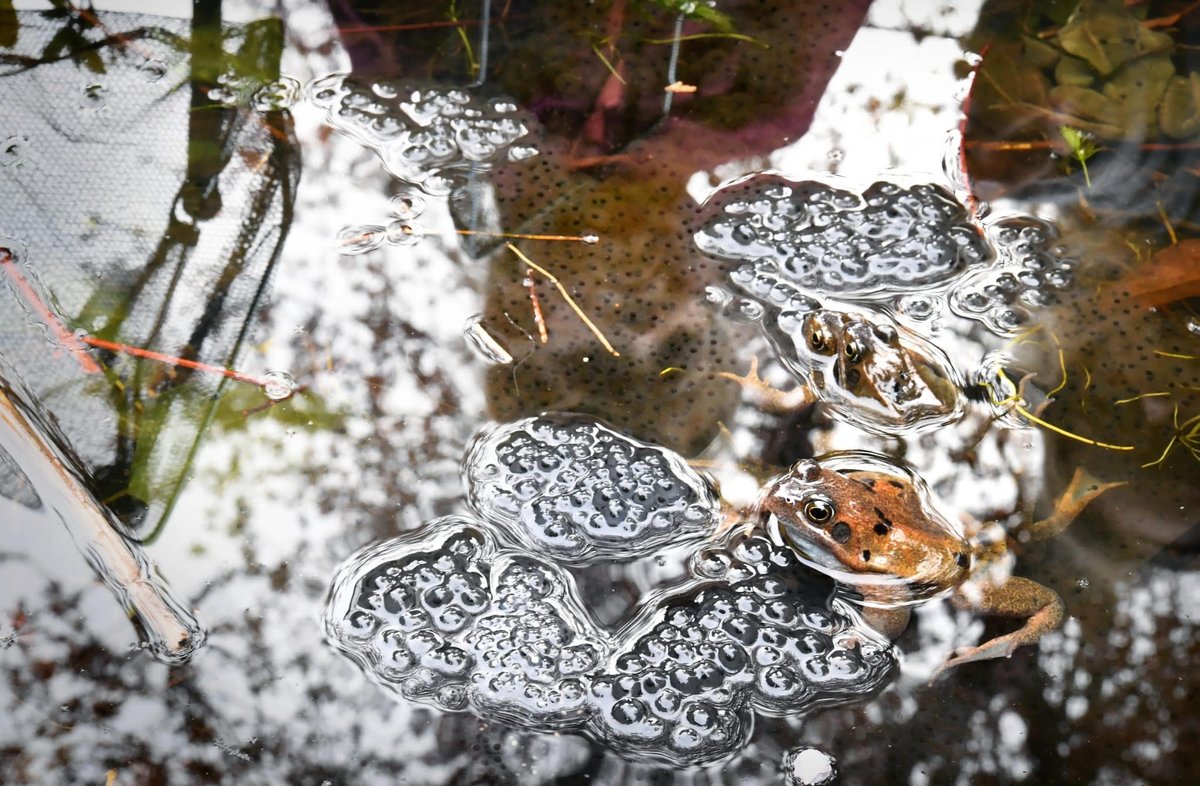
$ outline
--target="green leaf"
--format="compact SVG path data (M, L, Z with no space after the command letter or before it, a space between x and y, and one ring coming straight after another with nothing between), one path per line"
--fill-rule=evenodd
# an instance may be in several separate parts
M1083 171L1086 185L1091 188L1090 176L1086 163L1099 149L1090 135L1078 129L1064 125L1059 130L1067 144L1072 156L1079 162Z
M1059 44L1067 52L1088 62L1102 76L1107 76L1125 64L1148 54L1167 52L1173 48L1173 41L1169 35L1146 29L1126 7L1122 0L1083 0L1075 12L1058 33Z

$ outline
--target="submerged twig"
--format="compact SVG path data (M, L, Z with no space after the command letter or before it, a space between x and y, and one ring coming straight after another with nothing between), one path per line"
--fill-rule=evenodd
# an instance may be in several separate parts
M539 272L555 285L567 303L581 320L613 356L620 356L619 352L615 349L605 336L576 303L560 280L548 271L535 263L511 243L506 243L506 247L511 251L529 267Z

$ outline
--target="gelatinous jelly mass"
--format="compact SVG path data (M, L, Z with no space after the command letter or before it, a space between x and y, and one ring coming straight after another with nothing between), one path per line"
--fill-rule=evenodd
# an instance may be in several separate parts
M459 516L433 521L412 534L369 547L349 560L336 574L325 618L328 639L380 684L407 698L451 711L469 710L483 717L502 717L530 730L583 732L629 758L651 758L684 766L722 759L742 749L751 730L753 710L782 715L859 699L881 688L895 665L890 648L841 609L827 606L828 587L814 588L788 549L754 537L732 547L714 546L696 556L692 569L702 576L670 596L652 598L632 622L615 632L602 631L582 605L571 576L556 566L515 550L498 548L485 523Z
M883 687L895 664L890 647L871 631L827 604L828 587L815 587L789 548L754 536L729 547L712 547L694 556L692 572L714 580L660 600L619 633L615 656L608 670L592 679L591 700L598 711L591 724L594 732L627 755L651 757L682 764L718 759L743 747L752 725L752 709L773 715L802 713L814 707L856 701Z
M1054 247L1058 235L1052 226L1032 218L1011 218L998 221L993 225L992 232L1000 253L994 264L982 270L970 272L954 285L949 298L950 308L960 316L982 322L994 334L1010 337L1031 318L1032 312L1041 307L1054 305L1060 302L1059 293L1074 286L1075 260L1061 257Z
M447 517L431 523L415 533L367 548L343 565L334 578L326 618L326 634L335 647L356 661L373 680L409 699L427 702L448 711L469 709L488 718L499 714L532 729L552 730L579 719L588 712L586 675L600 666L610 646L574 596L573 583L558 567L511 552L500 553L484 524L462 517Z
M639 442L584 416L542 415L492 429L478 437L466 455L465 468L470 502L480 515L532 549L565 564L583 564L600 559L634 559L652 554L658 547L711 531L719 519L719 502L712 487L671 451Z
M315 80L307 90L314 104L326 111L326 121L333 127L376 151L387 171L394 177L417 186L434 195L444 195L453 189L464 171L501 160L518 161L538 154L530 133L529 120L510 98L480 96L465 88L385 82L364 83L341 73Z
M734 281L758 298L778 283L793 289L830 293L846 297L890 296L899 291L918 290L947 281L970 266L987 262L993 255L979 228L970 222L966 209L947 191L930 183L905 188L894 183L876 182L859 195L813 181L793 182L768 174L733 184L726 188L738 194L694 235L696 244L704 252L723 259L748 262L734 273Z

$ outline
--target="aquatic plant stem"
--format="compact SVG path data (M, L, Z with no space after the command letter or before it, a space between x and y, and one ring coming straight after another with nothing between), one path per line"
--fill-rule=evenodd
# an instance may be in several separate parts
M9 249L0 247L0 267L8 277L19 294L32 309L54 336L59 345L66 349L86 373L93 374L103 371L99 365L87 352L87 348L62 323L46 305L26 278L21 274Z
M676 20L667 74L667 85L674 85L678 80L676 75L680 48L680 42L685 18L683 14L679 14ZM665 116L670 114L674 93L669 90L665 92L662 114Z

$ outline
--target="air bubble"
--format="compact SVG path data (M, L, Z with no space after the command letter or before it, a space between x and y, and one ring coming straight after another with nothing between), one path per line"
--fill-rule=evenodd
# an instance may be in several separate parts
M398 220L389 223L386 229L385 237L389 244L397 246L404 246L413 245L420 241L422 236L412 225L404 221Z
M386 236L386 228L378 225L360 225L358 226L348 226L339 231L337 235L337 242L340 252L345 255L360 255L380 248L384 243Z
M783 777L787 786L829 786L835 782L838 776L835 760L827 754L817 749L806 747L799 747L786 752L782 762Z
M391 212L400 219L411 221L419 217L424 211L426 207L426 201L424 197L414 193L402 193L392 197L389 203Z
M166 63L157 59L147 59L138 66L138 72L145 81L153 83L158 81L164 77L168 71L168 67Z
M17 166L21 164L25 161L25 152L28 142L28 137L20 135L15 135L5 138L0 144L0 166Z
M261 387L265 395L273 401L280 401L288 398L296 392L299 386L295 379L290 373L283 371L270 371L263 375Z

